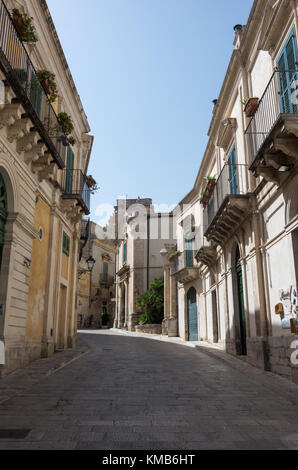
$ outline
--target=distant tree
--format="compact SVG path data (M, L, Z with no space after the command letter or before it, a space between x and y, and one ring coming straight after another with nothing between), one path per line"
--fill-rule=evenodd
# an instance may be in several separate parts
M143 313L140 317L139 324L161 324L163 320L164 316L164 278L162 278L153 280L155 281L150 284L150 289L143 294L138 297L136 302L137 308L141 310Z

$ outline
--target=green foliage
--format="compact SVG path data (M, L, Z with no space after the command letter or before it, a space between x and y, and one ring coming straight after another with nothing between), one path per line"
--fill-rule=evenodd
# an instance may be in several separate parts
M169 260L170 260L181 254L180 250L177 250L175 251L169 255Z
M248 103L249 99L247 96L245 99L240 102L244 105L244 106Z
M34 17L29 17L26 13L22 14L19 10L15 8L12 11L14 25L19 35L23 42L27 42L36 43L38 40L36 33L35 26L34 28L33 23Z
M58 95L57 91L57 87L55 79L55 74L47 70L38 70L37 72L37 76L39 80L43 85L47 92L48 98L51 103L55 101L56 100Z
M65 112L60 112L58 115L59 127L58 131L63 131L65 135L69 135L74 130L74 126L71 117Z
M139 323L140 325L149 324L161 324L163 320L164 316L164 279L163 277L159 279L155 279L155 281L150 284L150 289L146 292L137 298L136 304L138 309L139 309L144 313L140 316Z

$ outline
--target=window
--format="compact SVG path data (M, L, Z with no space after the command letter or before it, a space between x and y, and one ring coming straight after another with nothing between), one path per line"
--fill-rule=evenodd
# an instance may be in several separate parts
M292 93L296 94L295 90L297 89L296 82L298 78L298 73L294 73L298 68L298 56L297 41L295 27L292 30L286 41L282 51L277 60L278 76L280 93L281 109L282 113L297 113L298 109L297 104L291 98Z
M123 246L123 264L126 264L127 258L127 242L125 242Z
M103 264L103 281L106 282L108 281L108 264L109 263L105 262Z
M228 157L229 176L230 190L231 195L235 195L239 194L238 187L238 179L237 168L236 149L234 145Z
M69 256L70 252L70 239L68 235L64 232L63 233L63 244L62 249L63 253Z

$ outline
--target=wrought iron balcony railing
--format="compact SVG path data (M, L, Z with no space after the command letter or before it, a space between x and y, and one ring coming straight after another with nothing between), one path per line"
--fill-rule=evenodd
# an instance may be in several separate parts
M223 168L217 181L212 195L207 204L204 208L203 215L204 235L207 232L210 225L224 202L229 196L233 197L247 194L248 180L247 164L239 164L227 163Z
M15 27L11 16L3 0L0 0L0 66L5 76L7 81L12 88L18 100L22 105L33 124L35 129L39 132L41 139L46 145L54 160L60 168L64 168L66 155L66 146L67 138L63 133L56 114L50 102L45 89L39 80L35 68L19 35Z
M86 215L90 213L90 201L91 191L86 182L86 177L81 170L65 169L67 170L63 170L63 181L62 186L64 199L76 199L83 209Z
M273 74L266 88L264 93L259 101L259 105L255 114L252 118L245 132L247 145L249 156L249 164L251 168L259 152L277 123L281 115L298 115L298 101L297 97L298 79L298 71L290 70L276 70Z
M194 259L195 251L193 250L184 250L180 255L176 257L174 261L171 262L171 266L170 271L171 275L173 275L187 268L193 268L194 266Z

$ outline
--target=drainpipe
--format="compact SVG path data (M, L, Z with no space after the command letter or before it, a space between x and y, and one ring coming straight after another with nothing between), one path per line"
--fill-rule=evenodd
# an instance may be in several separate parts
M149 288L149 268L150 250L150 215L147 214L147 291Z

